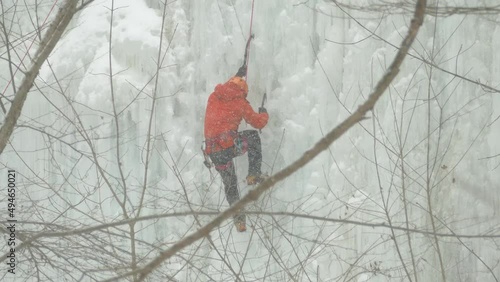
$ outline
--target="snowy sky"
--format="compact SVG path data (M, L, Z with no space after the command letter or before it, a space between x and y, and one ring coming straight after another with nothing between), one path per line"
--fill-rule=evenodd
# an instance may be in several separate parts
M425 21L399 73L371 113L310 163L277 185L248 207L249 231L237 234L229 219L211 233L211 237L193 244L151 274L151 281L236 281L442 281L497 281L500 276L500 145L500 97L498 92L500 81L500 17L495 13L484 15L425 16ZM124 274L120 271L98 270L99 266L132 270L136 260L143 266L175 242L200 228L228 206L219 174L204 167L200 147L203 140L203 123L206 101L216 85L229 79L243 62L244 47L249 34L253 2L244 0L170 1L165 10L157 0L118 0L111 18L111 0L97 0L77 14L42 69L28 98L10 143L0 159L4 167L19 171L17 199L21 206L17 219L52 224L58 228L26 223L20 230L35 232L52 232L87 227L136 217L193 211L214 213L210 215L168 217L137 222L133 239L128 225L88 234L90 243L83 243L83 235L44 242L52 247L45 251L56 266L35 266L39 251L18 253L20 274L14 278L48 282L62 276L70 282L81 276L84 281L98 281ZM406 33L412 14L412 3L407 10L363 11L325 1L255 0L252 30L256 37L251 43L248 70L249 102L256 110L265 92L270 121L262 131L263 171L270 175L288 166L354 111L367 98L392 61ZM252 189L243 182L248 165L246 156L235 159L241 195ZM16 34L32 32L33 26L28 20L11 25ZM2 60L0 71L3 86L11 78L7 63ZM439 7L473 5L464 1L441 0ZM472 237L432 236L426 233L474 235ZM48 3L38 11L45 16L51 11ZM369 1L342 1L366 7ZM13 49L25 53L29 40L24 44ZM95 264L85 260L90 253L96 256ZM0 52L5 59L7 49L2 42ZM7 89L6 97L14 97L12 86ZM14 81L19 85L23 77L20 71ZM240 130L252 128L243 123ZM473 237L488 234L494 238ZM16 15L22 18L29 9ZM391 230L389 224L403 229Z

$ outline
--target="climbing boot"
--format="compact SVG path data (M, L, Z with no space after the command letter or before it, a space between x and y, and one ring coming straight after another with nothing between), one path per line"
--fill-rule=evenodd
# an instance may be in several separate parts
M240 232L245 232L247 230L246 227L246 223L242 221L235 221L235 224L234 222L237 231Z
M259 174L257 175L251 175L247 176L246 180L248 185L257 185L263 182L268 176L263 174Z

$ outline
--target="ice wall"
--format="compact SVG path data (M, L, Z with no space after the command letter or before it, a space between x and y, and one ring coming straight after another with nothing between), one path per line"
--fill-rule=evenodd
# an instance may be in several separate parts
M202 166L203 118L206 100L215 86L233 76L242 63L244 48L250 29L251 1L234 0L204 1L179 0L168 4L162 30L163 6L154 1L116 1L110 42L111 1L99 0L80 12L41 72L39 83L48 87L39 95L30 95L21 122L61 137L53 141L40 131L17 130L3 163L26 171L26 198L35 202L25 210L27 215L47 206L37 220L68 224L76 219L77 227L116 220L143 210L141 216L190 210L218 211L227 207L220 178ZM499 29L496 16L428 17L399 74L371 114L316 159L276 187L247 210L254 211L295 213L309 216L432 231L430 205L437 233L477 234L498 233L500 206L500 181L498 152L500 97L473 82L479 82L496 87L499 82ZM264 92L268 95L269 124L262 132L265 171L272 173L287 166L344 119L365 100L390 63L407 30L410 14L383 15L342 9L328 1L256 1L248 78L250 103L256 109ZM173 275L178 281L241 280L310 281L402 281L407 274L421 281L439 281L440 261L434 236L396 231L380 226L376 228L301 217L257 215L248 216L253 231L237 235L228 220L211 237L169 261L158 275ZM449 281L493 281L500 276L498 240L439 237L439 250ZM150 244L162 249L195 230L211 217L184 217L137 223L137 238L143 241L136 251L148 260L156 255ZM246 177L246 156L236 161L239 179ZM117 244L131 252L130 233ZM113 96L110 85L110 60L113 73ZM443 70L472 79L470 83ZM241 194L250 189L240 182ZM58 215L62 209L68 211L60 220ZM159 57L162 66L155 78ZM53 275L67 275L55 269ZM440 1L442 6L455 1ZM116 257L108 260L120 264Z

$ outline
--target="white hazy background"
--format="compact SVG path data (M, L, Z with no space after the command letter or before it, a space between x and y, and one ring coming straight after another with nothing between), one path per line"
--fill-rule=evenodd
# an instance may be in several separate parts
M500 88L500 18L499 14L439 16L428 15L397 77L369 115L308 165L274 187L249 208L247 233L237 233L229 219L205 238L180 252L149 276L150 281L443 281L498 281L500 276L500 94L477 84ZM163 22L163 4L152 0L115 0L112 24L110 0L97 0L76 15L40 73L30 92L10 143L0 158L5 181L7 168L17 170L17 244L36 234L71 231L140 216L163 215L179 212L218 212L228 207L219 174L204 167L201 150L205 104L214 87L234 75L243 61L243 54L250 27L251 0L169 1ZM414 3L408 3L408 9L369 11L341 8L330 1L256 0L248 71L249 101L256 110L265 92L270 121L262 131L263 171L271 174L289 165L353 111L366 99L391 62L410 22ZM169 246L206 224L214 215L201 214L159 218L74 235L41 237L28 246L18 247L16 277L2 271L1 278L10 281L99 281L112 278L146 264ZM12 40L24 33L24 43L9 46L16 66L32 41L34 2L15 12L4 10ZM495 5L495 1L440 0L428 4L443 6ZM250 190L242 181L246 176L247 156L236 159L240 193ZM390 225L433 233L475 235L470 237L439 236L389 229ZM0 62L2 91L10 79L7 59ZM46 17L53 3L46 1L38 6L39 21ZM6 218L7 189L0 193L2 217ZM377 1L343 1L342 3L369 7ZM160 39L162 64L155 87ZM0 53L6 59L7 49L4 36ZM110 87L110 58L112 67L114 99ZM13 88L9 85L4 97L13 98ZM15 82L19 85L23 75L18 71ZM22 71L29 67L30 59L25 59ZM6 8L18 1L3 1ZM444 70L469 78L469 82ZM379 224L376 228L358 223ZM251 128L243 123L239 130Z

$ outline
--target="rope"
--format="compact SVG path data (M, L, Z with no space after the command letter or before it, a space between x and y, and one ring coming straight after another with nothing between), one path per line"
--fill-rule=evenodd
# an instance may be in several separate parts
M254 12L254 6L255 0L252 0L252 5L251 18L250 22L249 39L252 35L253 20ZM250 54L250 48L248 48L248 53L246 58L245 59L246 63L247 61L246 68L246 75L247 73L246 79L248 82L248 65Z

